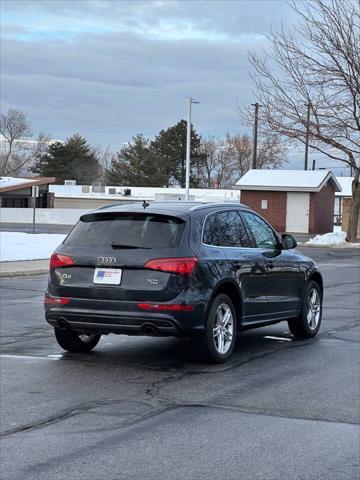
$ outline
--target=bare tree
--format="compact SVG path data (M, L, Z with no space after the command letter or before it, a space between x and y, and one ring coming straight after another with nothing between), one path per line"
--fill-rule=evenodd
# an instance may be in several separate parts
M222 139L218 139L213 137L202 141L201 148L205 158L202 174L203 183L207 188L214 187L218 188L225 187L230 187L251 168L251 159L252 145L250 137L246 134L242 135L232 135L228 134ZM258 148L258 156L257 160L259 168L274 168L286 161L286 151L283 141L282 143L276 135L266 135L260 142Z
M271 168L275 168L286 162L286 155L287 151L283 142L281 142L278 136L272 134L268 134L263 136L258 146L257 155L257 165L259 169ZM238 178L242 177L251 167L252 145L252 141L248 135L244 134L245 135L237 135L233 136L227 135L226 140L227 145L233 159L235 172Z
M222 188L231 187L236 180L236 174L234 177L234 158L228 143L226 139L222 139L214 137L211 137L207 139L202 139L200 149L201 153L203 156L203 160L199 174L199 185L208 188Z
M27 118L27 114L21 111L14 109L9 109L7 113L0 115L0 175L16 175L27 174L31 168L33 163L38 157L44 153L51 142L50 137L47 133L39 132L37 139L28 139L31 132L30 125Z
M307 110L310 106L310 121L308 127L308 141L310 146L320 152L351 167L354 173L352 206L347 234L347 241L356 241L360 207L360 42L360 0L313 0L305 2L291 1L290 5L300 17L299 26L294 29L292 33L287 33L283 30L268 36L273 50L261 56L251 53L250 60L253 70L252 74L256 87L258 102L262 104L260 111L261 122L269 132L275 132L290 139L306 143ZM241 115L249 120L252 112L242 110Z
M277 168L287 162L287 147L284 141L281 140L279 135L274 134L273 132L269 132L267 135L263 136L258 146L257 155L257 162L258 168L262 169L269 168Z
M110 169L112 160L113 160L117 157L116 156L109 146L101 147L99 146L94 149L94 151L99 163L101 169L101 173L99 179L101 182L106 183L106 172Z
M219 165L219 160L218 156L219 150L219 141L216 137L212 137L207 139L202 139L200 150L204 157L204 161L202 167L202 171L199 172L199 181L200 185L205 187L210 188L214 186L214 175Z
M219 140L218 151L217 160L218 158L218 166L215 172L214 179L214 183L217 188L231 188L238 179L236 168L235 158L232 150L228 141L228 136L225 137L227 138Z
M0 133L2 137L1 142L3 149L0 167L0 173L4 175L13 173L11 162L13 156L19 156L19 150L21 150L21 141L30 135L30 125L28 121L27 116L24 112L14 109L9 109L7 113L2 113L0 116ZM18 166L14 169L18 168Z
M236 181L243 176L251 167L251 153L252 149L251 145L251 141L248 135L236 135L232 136L228 134L226 137L226 141L227 147L230 151L233 159L233 167L236 173Z
M2 170L3 174L15 176L26 175L32 172L32 168L34 163L41 155L45 153L48 147L51 143L50 136L44 132L40 132L36 140L23 140L17 141L7 165L6 171ZM3 150L0 154L0 164L5 161L7 150L7 146L3 144Z

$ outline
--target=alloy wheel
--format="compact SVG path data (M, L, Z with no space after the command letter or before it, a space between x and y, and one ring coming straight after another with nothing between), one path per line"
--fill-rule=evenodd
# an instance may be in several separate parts
M215 316L215 320L213 330L213 337L216 350L221 354L226 354L230 348L232 343L234 326L234 322L232 312L230 308L226 303L221 303L217 309Z
M309 292L308 297L308 304L307 321L310 329L315 330L319 324L321 312L321 302L319 293L316 288L312 288Z

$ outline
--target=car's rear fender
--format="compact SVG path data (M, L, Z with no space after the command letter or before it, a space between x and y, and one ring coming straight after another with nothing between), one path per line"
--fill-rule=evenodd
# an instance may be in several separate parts
M216 285L206 303L204 319L206 320L208 312L212 302L216 296L220 294L224 294L228 296L232 300L236 312L237 322L238 327L240 328L242 323L243 301L241 291L237 283L231 278L227 278L222 280Z

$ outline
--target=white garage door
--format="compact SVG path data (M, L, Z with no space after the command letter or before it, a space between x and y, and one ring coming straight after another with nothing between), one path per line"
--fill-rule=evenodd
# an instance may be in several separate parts
M291 192L287 192L287 197L286 222L286 232L305 233L309 233L309 203L310 193Z

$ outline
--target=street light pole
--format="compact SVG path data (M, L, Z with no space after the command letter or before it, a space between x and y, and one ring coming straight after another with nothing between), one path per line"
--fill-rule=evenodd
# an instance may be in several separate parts
M186 201L189 201L189 195L190 173L190 163L191 141L191 114L192 104L197 104L201 103L197 101L190 97L189 100L188 112L187 125L187 130L186 153L186 168L185 172L186 176L185 183L185 197Z

